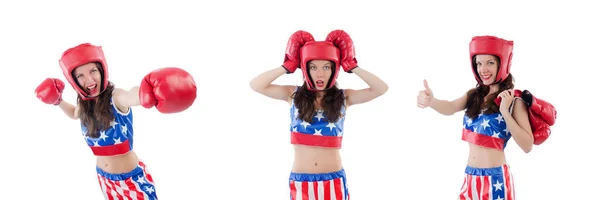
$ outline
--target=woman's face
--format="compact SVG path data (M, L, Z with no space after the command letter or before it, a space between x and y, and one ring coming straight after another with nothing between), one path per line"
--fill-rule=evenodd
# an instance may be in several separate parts
M476 70L478 74L484 85L490 85L494 83L496 79L499 66L499 63L493 55L477 55L476 54L475 59Z
M74 72L74 75L78 84L82 87L84 91L88 92L90 95L94 97L99 95L100 91L101 77L101 73L96 63L88 63L83 65L76 68Z
M333 67L331 62L327 60L313 60L308 63L308 68L310 77L312 78L313 84L317 90L325 90L328 83L332 75L333 71Z

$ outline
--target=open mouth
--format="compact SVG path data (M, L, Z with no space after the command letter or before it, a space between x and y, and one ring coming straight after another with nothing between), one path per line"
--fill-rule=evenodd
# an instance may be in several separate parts
M97 84L92 84L94 85L91 85L85 88L89 91L87 92L90 92L91 94L95 94L97 91Z
M482 74L480 75L482 79L487 80L489 80L492 76L492 74Z
M321 80L317 80L316 83L317 87L324 87L325 84L324 81Z

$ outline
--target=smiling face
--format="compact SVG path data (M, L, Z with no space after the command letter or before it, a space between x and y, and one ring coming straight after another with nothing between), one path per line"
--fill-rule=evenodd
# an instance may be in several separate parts
M102 82L101 79L101 72L96 63L88 63L78 67L74 71L74 76L77 82L83 89L94 97L99 95L100 91L100 87Z
M316 88L318 90L325 90L328 83L332 75L333 71L333 67L334 67L332 62L327 60L313 60L308 63L308 68L310 77L312 78L313 84Z
M477 73L484 85L490 85L494 83L497 76L497 74L499 66L499 61L495 56L491 55L476 55L475 57L475 61L474 61Z

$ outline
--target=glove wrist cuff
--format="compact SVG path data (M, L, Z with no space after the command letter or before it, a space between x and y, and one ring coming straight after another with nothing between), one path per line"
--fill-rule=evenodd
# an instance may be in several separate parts
M60 102L61 104L63 100L62 99L62 98L61 98L53 105L56 106L60 105Z
M358 68L358 65L354 66L356 67L350 68L347 70L345 71L348 73L354 73L352 71L357 68Z
M282 65L280 66L285 69L287 75L288 74L294 73L293 69L292 71L287 65L286 67L286 63L285 63Z

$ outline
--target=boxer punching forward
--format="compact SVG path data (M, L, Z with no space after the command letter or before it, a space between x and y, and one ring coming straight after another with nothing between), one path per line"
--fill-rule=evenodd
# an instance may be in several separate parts
M37 98L47 104L59 106L68 117L80 120L82 133L91 151L97 158L96 164L97 178L105 199L158 199L153 179L146 166L137 156L133 149L134 134L133 129L133 112L132 107L142 105L146 108L156 107L160 113L177 113L185 110L193 104L196 98L196 85L190 74L180 68L162 68L151 72L143 78L141 85L127 90L117 88L109 80L107 63L101 47L85 43L66 50L59 61L60 66L67 81L78 92L77 105L69 104L61 98L65 85L60 79L52 78L45 79L35 90Z
M423 108L430 107L439 113L448 116L465 109L463 120L462 139L469 143L469 154L462 188L458 199L494 199L515 200L515 194L514 181L504 153L508 141L513 138L518 146L526 153L530 152L535 144L540 144L547 139L549 132L545 131L547 126L539 125L541 120L532 118L532 113L552 120L545 125L550 125L554 123L555 109L549 104L545 104L538 100L533 107L531 102L521 101L528 98L515 98L515 92L520 94L520 90L514 90L513 76L510 72L513 51L513 42L493 36L477 36L472 38L470 45L470 56L471 68L476 81L477 85L458 98L452 101L436 99L426 80L424 83L425 90L420 91L417 100L418 107Z
M289 178L290 196L292 200L326 199L337 200L345 200L349 199L346 175L342 165L339 150L341 149L346 111L350 106L368 102L384 94L388 88L387 84L376 76L358 66L352 39L344 30L334 30L327 36L325 41L315 41L310 33L300 30L291 35L288 41L283 64L259 75L250 82L251 89L270 98L288 102L289 106L291 124L289 128L291 143L294 147L295 154L294 163ZM340 70L357 75L368 84L369 88L357 90L338 88L336 80ZM274 80L285 74L291 74L300 69L304 80L302 86L271 84Z

